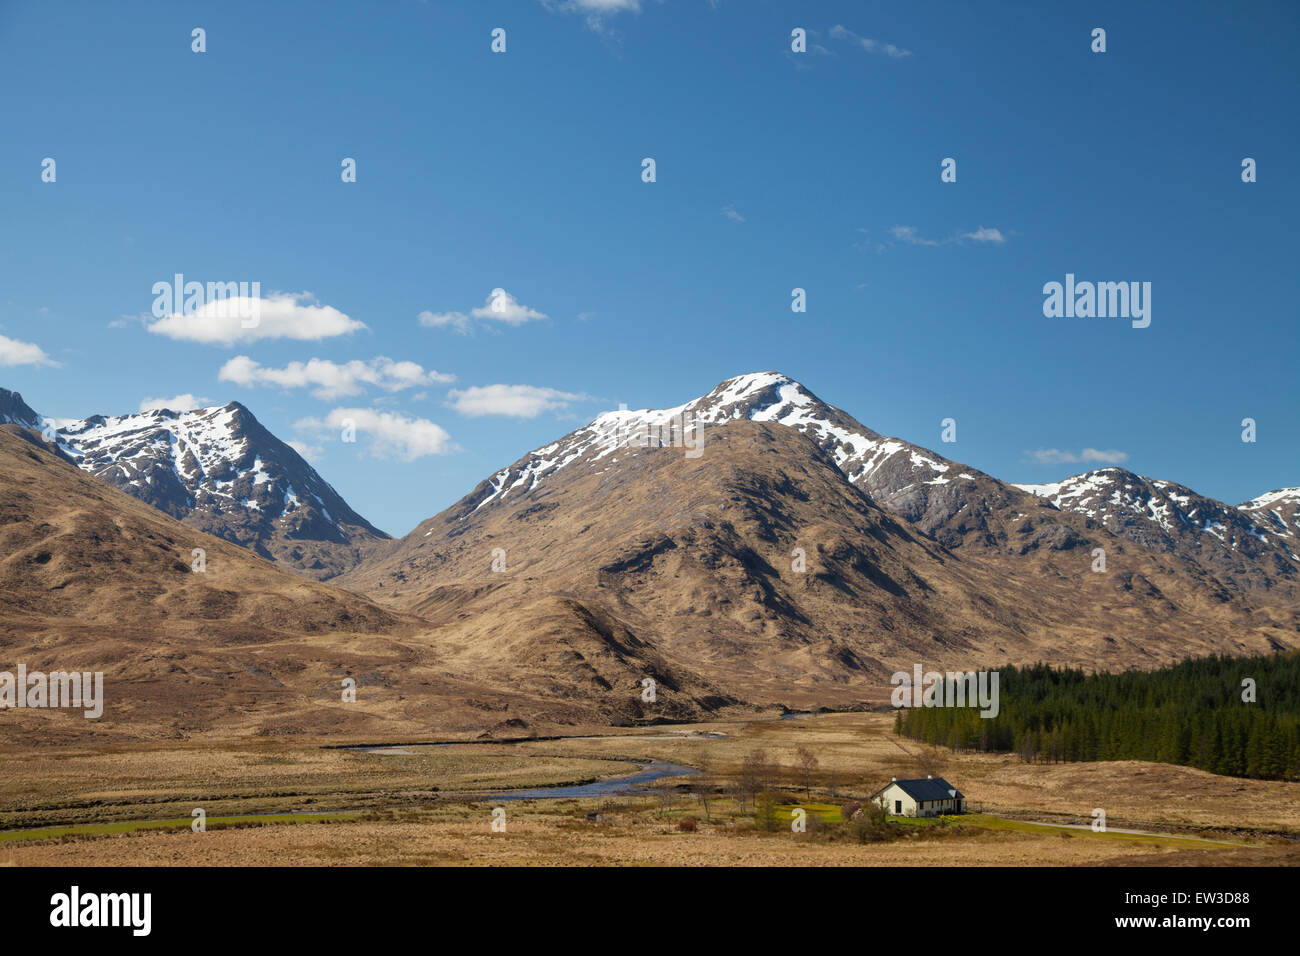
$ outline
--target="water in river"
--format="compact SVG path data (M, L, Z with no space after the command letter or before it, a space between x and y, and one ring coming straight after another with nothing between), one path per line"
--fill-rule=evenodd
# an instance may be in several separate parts
M645 766L637 773L579 785L545 787L497 794L490 799L498 802L531 799L587 798L624 795L642 792L638 786L664 778L699 773L695 769L667 762L655 762Z

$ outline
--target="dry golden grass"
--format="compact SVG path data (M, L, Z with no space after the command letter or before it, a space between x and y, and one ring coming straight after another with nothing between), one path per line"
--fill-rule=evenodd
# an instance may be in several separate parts
M1142 860L1160 851L1145 845L1017 834L980 835L938 843L910 842L876 845L814 843L789 833L728 835L703 825L698 833L681 833L669 825L581 830L560 826L554 817L508 822L507 833L491 832L488 803L471 820L422 824L402 823L309 824L207 832L149 833L74 842L0 846L0 862L21 865L306 865L675 865L682 866L811 865L954 865L977 862L989 865L1080 865L1120 855Z
M1036 865L1238 863L1299 865L1298 849L1275 834L1300 832L1300 784L1218 777L1185 768L1145 763L1025 765L1012 757L938 752L893 737L889 715L853 714L673 727L568 740L417 748L409 755L375 755L321 748L316 742L263 740L153 747L65 748L8 760L0 786L0 824L5 828L184 818L197 805L213 816L288 811L362 810L364 815L347 821L173 833L161 832L0 843L0 862L24 865L73 864L241 865L268 862L287 865L526 864L809 865ZM818 756L809 802L831 803L867 795L893 776L944 775L983 811L1046 822L1089 821L1093 807L1106 808L1109 826L1167 833L1159 839L1075 831L958 829L887 844L833 843L785 832L760 834L726 795L745 755L759 748L784 768L780 783L797 798L803 786L795 755L801 746ZM709 821L686 789L700 778L672 778L667 816L654 797L506 803L510 829L503 835L489 830L491 802L464 802L463 796L486 790L579 782L624 774L650 758L703 767L722 793L711 804ZM1256 844L1245 849L1171 839L1178 835ZM699 819L698 833L680 833L675 824L685 814ZM594 808L603 814L596 824L585 819Z
M1060 764L1024 764L1016 756L950 752L893 735L893 714L833 714L788 721L774 720L694 726L729 734L706 742L647 740L637 743L636 753L696 766L701 759L723 773L735 773L746 753L759 748L786 767L788 784L801 785L795 750L802 745L815 754L819 764L812 781L816 787L858 797L867 796L894 777L945 776L979 809L1020 815L1075 817L1090 823L1093 808L1104 808L1110 825L1138 828L1160 824L1300 833L1300 783L1221 777L1191 768L1136 761ZM629 750L625 741L584 741L521 745L551 752L619 753Z
M0 825L9 828L187 816L198 805L211 815L387 806L414 806L436 798L441 790L471 791L522 788L581 782L633 772L636 765L612 760L563 756L541 761L498 744L421 748L410 756L373 755L306 745L263 741L210 746L169 747L161 750L119 747L105 752L68 750L30 755L9 765L0 782Z

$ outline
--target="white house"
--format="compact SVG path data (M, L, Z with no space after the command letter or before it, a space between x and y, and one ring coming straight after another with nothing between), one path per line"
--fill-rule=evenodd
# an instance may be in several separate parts
M963 812L964 795L944 779L931 776L926 778L902 780L893 778L889 784L871 796L871 800L894 816L928 817Z

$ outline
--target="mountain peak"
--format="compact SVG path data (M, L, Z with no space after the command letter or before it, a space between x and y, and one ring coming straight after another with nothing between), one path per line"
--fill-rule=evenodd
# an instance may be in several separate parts
M171 419L175 419L187 416L203 416L218 412L240 413L255 418L250 410L237 401L231 401L221 405L212 405L181 409L175 409L165 406L161 406L143 410L136 414L154 417L163 417ZM122 419L134 416L130 415L112 416ZM107 416L92 416L103 420Z
M747 373L727 379L720 383L708 394L712 396L727 395L739 396L760 393L782 385L792 385L803 388L796 380L777 371L769 370L768 371Z
M685 407L708 421L720 422L728 419L747 418L758 420L778 420L798 408L814 409L819 412L831 410L821 400L799 382L779 372L767 371L741 375L725 380L707 394L689 403Z
M41 416L27 405L19 393L5 389L0 388L0 424L13 424L26 428L37 430L41 430Z
M68 453L79 467L187 524L239 544L314 577L327 578L357 563L363 545L388 537L360 517L300 455L265 428L244 405L234 402L184 411L163 408L111 417L100 416L61 423L60 433Z
M568 467L607 467L619 457L614 453L623 445L664 447L675 443L669 436L684 429L699 429L693 440L707 455L708 432L732 421L747 420L789 427L803 434L833 460L849 481L873 497L902 495L906 500L898 509L915 521L939 495L938 487L954 480L973 480L986 477L963 468L926 449L873 432L841 410L826 403L793 378L773 370L744 374L724 380L709 392L682 405L668 408L612 411L600 415L588 425L534 452L482 483L468 498L466 516L491 501L532 491L540 482Z

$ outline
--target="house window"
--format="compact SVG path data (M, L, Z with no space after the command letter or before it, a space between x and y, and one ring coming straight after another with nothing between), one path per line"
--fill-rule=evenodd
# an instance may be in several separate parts
M902 804L901 800L895 800L895 815L902 815Z

